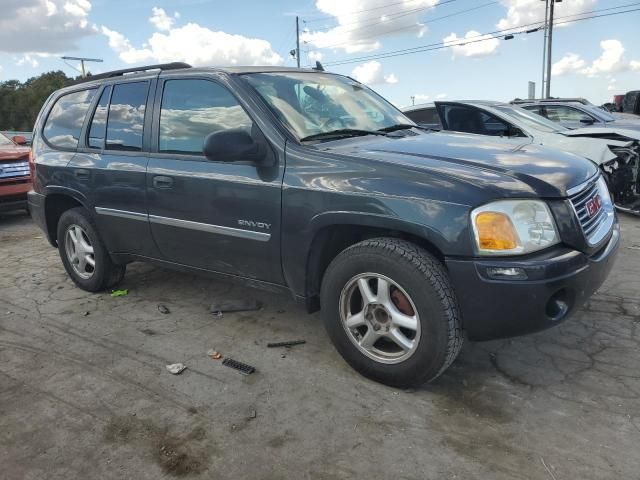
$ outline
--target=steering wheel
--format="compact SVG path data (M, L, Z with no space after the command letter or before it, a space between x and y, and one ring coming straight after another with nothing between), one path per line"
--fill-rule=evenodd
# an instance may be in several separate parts
M327 119L325 122L323 122L320 128L324 131L332 130L337 129L342 129L347 127L346 123L344 121L341 117L335 117ZM335 124L337 124L333 128L331 127Z

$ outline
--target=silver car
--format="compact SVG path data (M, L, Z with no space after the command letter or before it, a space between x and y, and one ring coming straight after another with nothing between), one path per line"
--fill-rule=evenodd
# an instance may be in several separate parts
M569 129L521 107L506 103L490 101L445 101L408 107L403 110L406 115L420 125L431 128L477 135L499 136L511 139L516 149L521 145L533 143L555 148L582 156L596 163L604 172L611 192L618 209L640 215L640 130L592 126L587 128Z

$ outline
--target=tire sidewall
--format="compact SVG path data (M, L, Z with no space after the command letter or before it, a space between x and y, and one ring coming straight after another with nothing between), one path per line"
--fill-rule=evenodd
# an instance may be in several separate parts
M384 250L371 247L342 259L338 258L331 264L324 277L321 294L321 304L324 322L327 332L339 352L352 367L364 375L386 384L397 386L408 386L420 384L438 375L446 361L449 336L449 320L446 313L446 308L434 287L426 276L407 259L398 254L394 255ZM340 297L343 287L355 276L366 272L384 275L403 288L411 298L418 311L421 331L418 347L408 359L395 364L386 364L375 361L360 352L350 339L342 324L340 316Z
M107 270L110 260L107 252L103 245L96 228L90 220L84 208L74 208L63 213L58 223L57 234L59 254L65 269L70 277L76 285L85 290L93 292L98 291L103 289L109 273ZM88 237L94 250L95 268L93 275L87 279L80 277L74 270L67 257L65 246L67 229L72 225L78 225L84 230Z

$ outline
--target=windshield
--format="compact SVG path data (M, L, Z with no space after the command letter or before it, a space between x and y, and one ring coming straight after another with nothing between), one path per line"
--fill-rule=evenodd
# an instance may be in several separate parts
M614 121L615 117L608 112L598 107L594 106L587 105L583 107L584 109L601 120L607 122Z
M6 146L13 145L13 142L3 134L1 132L0 135L0 146Z
M389 103L362 84L343 76L309 72L272 73L246 74L243 76L268 104L287 127L301 139L311 136L343 129L369 131L375 131L399 124L416 125L412 121Z
M564 131L568 129L561 125L529 111L521 107L505 105L494 106L495 109L508 116L515 122L519 124L518 126L524 126L528 128L548 133Z

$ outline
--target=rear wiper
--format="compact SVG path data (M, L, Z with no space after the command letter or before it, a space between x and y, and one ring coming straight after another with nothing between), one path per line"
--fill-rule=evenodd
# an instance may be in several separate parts
M316 140L320 139L358 136L371 135L386 135L386 133L382 131L370 130L344 128L346 129L340 129L314 134L301 138L300 141Z

